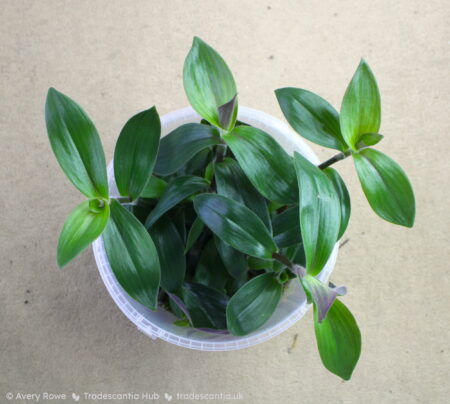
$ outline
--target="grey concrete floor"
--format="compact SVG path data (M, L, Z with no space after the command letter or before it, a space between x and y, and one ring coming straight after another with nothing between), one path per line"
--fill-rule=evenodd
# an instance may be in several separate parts
M0 202L0 402L6 402L5 393L55 393L76 394L92 393L157 392L165 403L164 393L241 393L244 403L449 403L449 233L450 70L450 7L447 1L268 1L44 1L2 0L0 26L1 107L0 132L1 195ZM219 50L235 73L241 104L282 117L272 90L284 86L304 87L322 95L339 108L341 98L361 56L366 58L378 78L383 103L382 142L380 148L399 162L411 178L417 196L417 221L412 231L385 223L371 212L360 188L351 161L343 161L339 167L352 195L353 214L332 280L349 288L345 301L357 317L363 336L363 352L351 382L344 382L323 370L315 345L311 313L283 334L259 346L240 351L221 353L196 352L149 339L135 328L116 307L102 284L90 249L61 272L55 265L56 241L64 218L82 198L61 172L49 146L44 123L44 102L48 86L53 86L74 98L87 110L101 134L107 158L111 158L115 141L124 122L133 114L155 104L161 114L186 106L181 74L183 61L196 34ZM313 145L322 160L333 153ZM288 351L297 334L297 346Z

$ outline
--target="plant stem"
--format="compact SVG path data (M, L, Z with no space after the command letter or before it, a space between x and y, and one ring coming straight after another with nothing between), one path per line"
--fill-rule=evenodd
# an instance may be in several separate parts
M132 201L130 197L117 197L113 198L115 199L120 203L122 204L127 203L131 203Z
M227 147L225 144L220 144L216 146L216 155L215 159L217 163L223 162Z
M338 161L342 160L351 155L351 151L350 149L343 152L337 154L331 158L322 163L317 167L322 170L330 166Z
M288 258L281 254L275 252L275 253L272 254L272 258L276 259L277 260L292 270L293 264Z

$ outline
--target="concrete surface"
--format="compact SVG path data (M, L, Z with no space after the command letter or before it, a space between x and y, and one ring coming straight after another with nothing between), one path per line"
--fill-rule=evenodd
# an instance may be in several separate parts
M447 1L266 1L42 1L2 0L0 23L1 113L0 128L1 195L0 320L0 402L6 402L5 393L68 394L67 401L60 398L53 402L72 402L73 391L85 402L84 393L158 393L163 403L167 392L177 402L176 393L241 393L244 403L443 403L449 400L449 190L450 123L449 118L450 7ZM156 103L160 114L188 105L182 86L182 65L194 35L198 35L218 49L234 72L242 104L282 117L272 90L284 86L301 86L323 95L337 107L361 56L366 58L377 76L382 95L384 140L380 147L399 162L411 178L417 196L417 222L412 231L384 223L371 212L359 186L351 160L338 165L352 192L353 214L346 236L350 240L342 249L332 281L349 286L345 302L357 317L363 336L363 353L352 380L344 383L323 369L315 346L311 313L282 335L262 345L242 351L223 353L204 353L182 349L161 341L152 341L135 329L116 307L101 282L90 249L62 272L55 265L56 241L64 218L82 198L61 173L47 141L43 111L47 88L51 85L73 97L88 111L101 134L108 160L122 125L133 114ZM323 160L333 152L312 146ZM297 345L288 353L296 334ZM24 398L14 402L33 402Z

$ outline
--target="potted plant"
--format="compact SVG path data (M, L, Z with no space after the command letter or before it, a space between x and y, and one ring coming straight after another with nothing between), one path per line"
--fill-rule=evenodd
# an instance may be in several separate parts
M238 109L237 90L231 71L217 52L199 38L195 38L185 61L183 75L185 91L192 107L202 118L200 122L183 124L161 139L161 122L155 106L131 117L121 131L114 152L114 175L120 197L110 197L104 152L95 126L86 114L73 100L52 88L48 92L45 113L49 140L59 164L70 180L87 198L69 216L62 229L57 248L57 262L61 268L101 235L108 260L117 281L130 297L151 310L163 307L175 314L177 327L191 327L212 333L230 333L236 336L246 336L264 325L276 309L288 284L299 282L314 310L314 326L320 356L326 368L344 379L349 380L360 355L361 337L354 317L338 297L345 294L347 289L320 281L319 277L337 242L346 230L350 215L350 197L344 182L332 165L347 157L353 158L363 190L373 210L384 220L408 227L414 226L415 204L412 188L403 170L390 158L373 148L383 137L379 132L381 116L380 97L374 75L365 61L361 61L345 93L339 113L320 96L300 88L283 88L275 91L280 106L288 122L298 134L317 144L337 150L338 154L318 166L296 151L292 157L266 132L237 119Z

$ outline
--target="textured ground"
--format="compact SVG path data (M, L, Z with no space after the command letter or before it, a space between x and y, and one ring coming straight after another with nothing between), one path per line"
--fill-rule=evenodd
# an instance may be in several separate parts
M244 403L448 403L449 345L449 178L450 122L449 117L450 7L447 1L272 1L55 1L2 0L0 18L0 137L1 190L0 203L0 402L6 394L52 392L70 394L94 393L157 392L164 403L164 393L241 393ZM108 160L122 125L134 113L155 104L161 114L187 105L181 79L182 63L195 34L217 47L234 71L242 104L282 117L272 90L284 86L298 86L317 92L337 106L360 57L365 57L377 76L383 101L382 149L398 161L411 178L417 196L417 222L412 231L384 223L371 212L359 186L351 160L339 165L352 193L353 215L332 280L350 288L345 301L358 319L363 337L363 353L352 380L345 383L323 370L315 346L311 314L282 335L262 345L234 353L205 353L187 350L159 341L152 341L135 329L116 307L103 286L90 249L62 272L55 267L55 248L59 230L68 212L80 201L80 197L62 174L51 152L44 127L43 110L47 87L54 86L83 104L100 131ZM323 160L332 153L314 145L314 150ZM297 345L289 350L296 335Z

